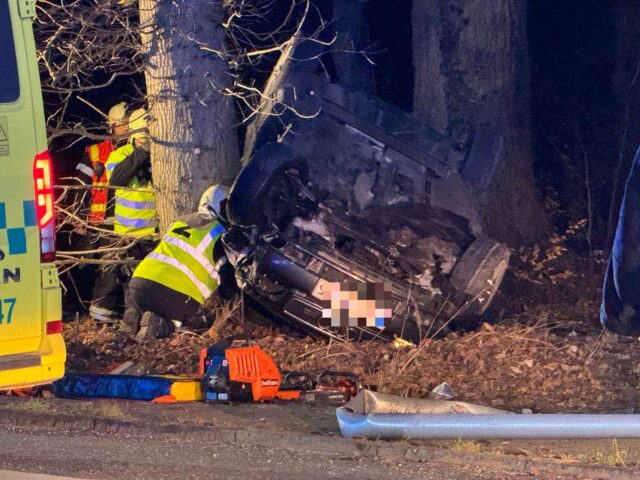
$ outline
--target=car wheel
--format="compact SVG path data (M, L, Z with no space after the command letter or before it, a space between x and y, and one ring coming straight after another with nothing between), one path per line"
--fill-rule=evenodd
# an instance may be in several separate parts
M289 147L282 144L268 144L256 151L249 161L239 174L231 188L227 204L228 217L231 223L238 226L269 225L280 222L278 216L284 215L283 209L291 208L292 203L289 197L293 194L291 180L293 175L303 183L307 183L308 175L308 165L306 159L300 154Z
M476 239L468 248L456 264L449 280L454 296L455 301L464 309L460 316L481 315L486 311L491 303L503 279L508 266L511 253L508 247L487 237L481 236Z

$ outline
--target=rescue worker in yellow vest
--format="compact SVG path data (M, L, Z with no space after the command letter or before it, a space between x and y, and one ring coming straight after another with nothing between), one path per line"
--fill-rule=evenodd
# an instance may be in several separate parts
M106 165L106 173L110 186L127 187L127 189L117 189L115 193L114 232L139 237L148 237L156 233L157 220L156 203L156 198L152 183L150 152L150 141L147 123L147 112L143 109L139 109L132 112L129 117L130 143L117 149L110 155Z
M131 112L129 119L130 142L112 152L105 166L107 177L111 186L128 188L115 189L114 232L144 238L128 251L129 256L140 259L153 247L148 244L155 240L156 226L156 210L155 195L151 181L150 140L147 125L147 113L143 108ZM112 322L119 313L124 302L122 285L129 280L130 272L126 272L124 267L109 267L100 271L94 285L89 313L94 320Z
M102 224L107 222L109 200L112 196L107 188L100 188L108 186L105 165L111 153L123 143L122 136L128 132L127 106L125 102L120 102L109 109L107 117L108 121L108 133L116 137L89 146L85 149L85 153L76 167L78 177L86 184L91 184L93 187L83 201L89 211L88 222L92 224Z
M207 314L203 307L207 299L217 292L222 298L229 299L235 291L235 282L233 268L227 261L223 245L220 239L225 231L227 187L215 185L206 190L201 198L197 213L191 214L176 221L171 225L158 246L137 267L129 284L126 296L126 309L123 321L126 330L140 340L168 337L175 329L174 321L193 326L197 324L205 325Z

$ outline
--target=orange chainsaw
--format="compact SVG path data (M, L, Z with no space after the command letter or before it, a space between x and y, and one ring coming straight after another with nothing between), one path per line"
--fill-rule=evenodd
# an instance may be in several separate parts
M199 370L205 402L221 402L244 401L263 402L277 400L299 400L341 404L345 403L361 389L357 376L348 372L325 371L316 377L304 372L280 372L273 359L257 345L245 346L233 346L233 338L228 338L200 352Z

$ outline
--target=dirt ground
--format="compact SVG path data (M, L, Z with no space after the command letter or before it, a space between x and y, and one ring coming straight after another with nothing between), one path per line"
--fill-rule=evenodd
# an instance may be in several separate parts
M393 344L375 340L360 342L339 342L305 336L294 330L276 326L256 326L247 317L243 322L237 315L222 326L218 335L235 334L250 338L274 356L281 369L317 372L326 368L353 371L367 384L376 385L379 391L423 397L440 382L448 382L458 394L457 399L514 410L528 409L537 412L631 411L639 406L640 344L639 339L621 337L603 332L597 319L603 266L566 253L564 248L552 243L546 249L535 248L517 253L494 306L482 323L465 331L453 331L440 338L428 338L418 346L396 348ZM64 332L68 347L68 371L106 371L127 360L144 363L153 373L192 373L197 370L198 350L216 340L205 334L181 333L168 340L137 344L113 326L82 320L65 323Z
M395 458L374 460L357 456L348 452L318 453L312 448L293 448L283 445L247 445L237 442L230 444L193 438L177 439L159 435L138 436L117 434L102 435L80 432L64 432L59 429L35 431L18 427L2 433L6 445L0 452L0 469L66 475L76 478L97 479L101 480L131 478L146 480L172 480L178 478L185 480L219 479L242 480L249 478L258 478L266 480L280 480L286 471L287 478L302 478L311 480L340 479L367 480L377 478L389 479L442 480L452 479L469 480L479 479L496 480L533 478L527 473L515 473L497 465L487 466L407 461ZM581 477L537 473L535 479L575 479ZM0 471L0 478L16 478L13 473Z

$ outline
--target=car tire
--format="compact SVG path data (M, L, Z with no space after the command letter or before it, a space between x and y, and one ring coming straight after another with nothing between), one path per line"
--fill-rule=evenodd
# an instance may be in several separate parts
M505 245L482 235L476 239L467 249L455 266L449 280L453 292L454 300L461 310L460 316L464 317L482 315L489 307L503 279L508 266L511 250Z
M304 184L308 179L308 165L306 159L299 153L284 144L273 143L264 146L257 150L249 161L241 171L232 185L227 203L227 212L229 221L234 225L241 226L263 225L269 221L264 211L270 192L275 182L288 171L295 171Z

